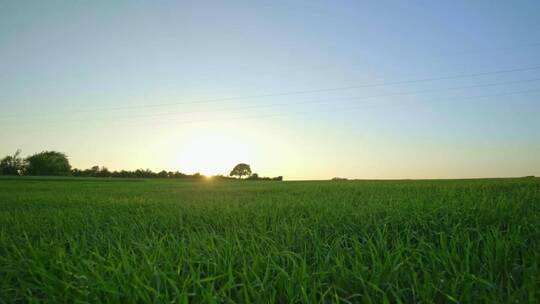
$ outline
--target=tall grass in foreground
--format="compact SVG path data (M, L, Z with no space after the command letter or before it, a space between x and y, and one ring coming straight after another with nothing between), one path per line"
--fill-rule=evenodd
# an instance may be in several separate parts
M314 303L319 302L372 303L540 303L540 183L539 179L363 182L227 182L143 181L0 179L0 302L98 302L123 303L136 302L171 303L203 302Z

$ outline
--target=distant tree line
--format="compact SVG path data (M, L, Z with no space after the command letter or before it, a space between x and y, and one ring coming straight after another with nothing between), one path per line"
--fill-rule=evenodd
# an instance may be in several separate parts
M0 160L0 175L7 175L50 176L98 177L115 178L187 178L198 179L206 177L199 173L189 175L176 171L166 171L154 172L148 169L139 169L132 171L127 170L111 171L106 167L94 166L88 169L83 170L75 168L71 168L67 155L63 153L55 151L45 151L23 158L20 155L21 151L17 150L13 155L9 155ZM233 179L236 175L241 180L243 176L247 176L246 180L258 180L279 181L283 180L282 176L272 178L266 177L259 177L257 173L252 173L249 165L241 163L234 167L229 176L216 175L212 178L221 179Z
M267 181L282 181L283 179L283 177L282 176L272 177L259 177L257 173L253 173L253 174L246 178L245 180L250 180Z
M114 171L110 171L105 167L93 166L92 168L83 170L77 169L76 168L71 170L71 175L75 177L106 177L129 178L200 178L205 177L199 173L197 173L190 175L186 174L176 171L166 171L154 172L148 169L139 169L132 171L126 170Z

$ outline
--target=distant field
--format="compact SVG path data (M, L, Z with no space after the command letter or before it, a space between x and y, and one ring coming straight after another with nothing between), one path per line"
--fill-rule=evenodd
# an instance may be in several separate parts
M201 182L173 180L27 179L0 179L0 302L107 302L124 303L249 302L278 303L298 302L427 303L540 303L540 179L512 179L435 181L252 182Z

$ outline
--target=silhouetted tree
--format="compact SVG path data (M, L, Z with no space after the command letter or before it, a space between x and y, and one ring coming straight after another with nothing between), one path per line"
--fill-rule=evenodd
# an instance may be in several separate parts
M247 176L251 175L251 169L249 165L244 163L239 163L241 164L236 165L230 173L229 175L232 176L238 176L241 180L242 176Z
M95 177L99 175L100 169L101 168L97 165L94 166L90 168L88 174L89 172L89 176Z
M0 174L5 175L19 175L23 173L24 165L24 163L21 157L19 156L21 151L17 150L13 155L4 157L0 162Z
M176 171L177 172L174 172L172 176L175 178L183 178L187 176L186 174Z
M55 175L59 176L68 175L71 173L71 167L68 160L67 156L63 153L54 151L43 151L43 152L35 154L25 159L26 163L26 174L31 175Z
M103 167L100 168L102 169L99 169L96 175L98 177L111 177L112 174L111 173L108 169L109 168L107 168L103 166Z

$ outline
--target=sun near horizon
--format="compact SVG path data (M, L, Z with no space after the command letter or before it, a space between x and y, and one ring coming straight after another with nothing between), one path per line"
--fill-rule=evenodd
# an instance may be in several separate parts
M454 178L540 175L540 106L539 99L540 69L537 5L530 1L494 6L466 1L443 3L394 3L387 5L373 1L357 3L310 1L287 3L237 2L188 3L76 2L63 3L10 1L0 3L0 78L0 140L0 155L9 155L20 148L25 156L48 149L67 153L74 167L82 169L97 165L119 170L143 168L207 174L227 174L237 162L249 163L261 176L284 176L288 179L369 178Z
M0 0L0 303L540 303L540 16L540 1L426 0L154 1Z

